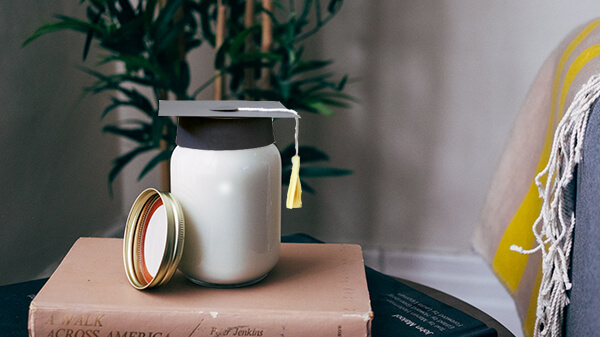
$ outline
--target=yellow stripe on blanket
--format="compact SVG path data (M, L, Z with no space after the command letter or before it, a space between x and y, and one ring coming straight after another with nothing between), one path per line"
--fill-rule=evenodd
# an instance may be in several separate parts
M509 249L513 244L528 249L533 248L535 241L532 228L540 213L543 201L540 195L533 176L531 184L523 201L508 226L504 232L492 261L492 267L499 279L514 297L517 292L521 297L524 291L519 288L530 258L542 259L540 255L522 255ZM564 70L567 62L571 60L574 52L589 35L593 31L600 25L600 20L595 20L585 27L568 45L561 55L556 67L552 85L551 110L548 116L547 128L543 148L537 164L536 173L542 171L548 163L552 146L554 131L564 112L567 96L574 80L584 66L591 60L600 56L600 44L587 47L572 61L565 74ZM529 296L529 305L525 312L521 312L526 336L531 336L536 318L536 303L541 274L540 270L537 274L533 291Z
M515 293L527 264L528 256L517 254L509 249L514 244L519 246L531 248L535 240L531 231L531 227L539 215L542 203L537 187L533 178L530 187L520 207L507 228L501 240L493 261L493 268L511 293ZM560 110L556 111L557 96L560 82L560 76L567 61L576 48L594 29L600 25L600 20L595 20L576 36L563 53L558 63L553 83L552 102L552 108L549 117L543 150L537 165L536 172L540 172L546 165L550 155L555 123L555 114L558 114L558 121L562 116L566 96L569 86L575 75L566 76L560 98Z

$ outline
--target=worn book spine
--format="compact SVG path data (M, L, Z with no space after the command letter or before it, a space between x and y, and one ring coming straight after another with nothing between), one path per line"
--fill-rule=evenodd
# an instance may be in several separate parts
M32 337L164 337L237 336L293 337L318 336L366 337L370 322L369 317L359 317L359 315L344 315L340 313L320 312L289 312L241 310L237 312L229 310L226 314L215 311L173 311L169 312L140 310L139 312L128 312L107 308L67 308L31 306L29 316L29 332Z

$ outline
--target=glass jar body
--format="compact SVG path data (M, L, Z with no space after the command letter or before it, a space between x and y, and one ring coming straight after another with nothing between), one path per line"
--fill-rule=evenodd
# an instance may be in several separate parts
M262 147L249 149L220 151L192 149L179 146L174 150L171 160L171 192L179 201L183 209L186 230L183 254L179 268L190 280L203 285L222 287L233 287L251 284L260 281L275 265L279 257L281 229L281 159L278 150L274 144Z

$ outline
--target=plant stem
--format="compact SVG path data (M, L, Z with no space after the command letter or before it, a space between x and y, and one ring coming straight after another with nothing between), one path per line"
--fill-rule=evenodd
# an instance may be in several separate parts
M178 36L176 40L177 46L177 51L179 63L182 64L186 62L185 38L183 33ZM183 19L184 15L183 6L180 6L174 16L174 23L179 21ZM189 99L187 93L187 88L182 92L177 92L176 99L180 100L184 100Z
M253 26L254 22L255 3L254 0L246 0L245 12L244 23L245 28L249 28ZM253 89L255 85L254 82L254 68L246 68L244 76L244 86L245 90ZM247 34L245 45L245 49L247 53L251 53L254 49L253 42L253 34ZM251 98L247 93L245 97L248 101Z
M170 192L170 160L166 160L159 164L160 168L160 177L162 189L164 191ZM164 89L158 89L159 100L169 100L169 91ZM169 145L164 137L161 137L159 147L159 151L161 152L167 149ZM159 9L161 10L165 7L167 0L159 0ZM162 131L163 136L167 133L167 126L165 125Z
M216 41L215 42L215 49L217 52L222 45L224 41L225 35L225 26L226 8L224 4L223 6L222 0L218 0L217 11ZM223 100L224 84L224 75L217 73L218 77L215 79L214 94L214 100Z
M273 12L273 5L272 0L262 0L263 11L262 16L262 24L261 47L261 53L267 53L270 51L273 40L273 23L270 16L264 11ZM261 89L266 90L270 88L270 67L263 67L261 70L261 81L260 85Z

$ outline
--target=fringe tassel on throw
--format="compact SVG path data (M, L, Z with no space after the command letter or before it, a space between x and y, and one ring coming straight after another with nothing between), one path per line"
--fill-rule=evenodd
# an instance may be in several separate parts
M594 75L582 88L577 94L557 127L554 137L550 156L547 166L536 176L535 181L543 202L540 214L532 227L537 242L537 246L530 250L525 250L521 247L514 245L510 249L527 255L538 251L542 251L542 278L537 301L536 320L534 331L534 337L543 337L548 336L557 337L562 335L564 316L564 309L569 302L567 292L572 286L568 273L573 241L573 230L575 225L574 198L575 181L573 181L575 167L580 161L586 127L593 104L600 95L600 75ZM546 177L545 185L541 180Z

